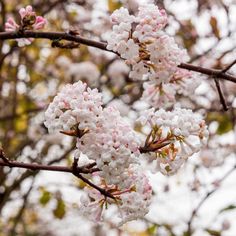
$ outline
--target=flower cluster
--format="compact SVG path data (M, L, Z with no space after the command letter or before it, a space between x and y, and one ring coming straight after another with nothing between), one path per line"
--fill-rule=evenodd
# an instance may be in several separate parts
M139 154L139 140L129 124L127 124L121 116L117 108L109 107L104 109L97 122L96 127L93 131L88 133L78 140L77 145L79 150L80 150L90 158L88 159L94 160L97 164L97 166L101 171L99 175L105 179L107 184L115 184L120 187L123 187L124 181L128 178L128 174L127 170L129 169L130 165L137 162L136 156Z
M96 124L102 112L102 98L100 94L97 89L93 89L88 88L86 84L80 81L73 84L69 84L64 87L58 94L50 104L45 114L45 124L48 128L49 132L53 132L57 130L62 130L66 131L78 129L82 131L88 130L92 130L96 128Z
M36 16L36 14L33 10L31 5L30 7L30 5L25 8L21 8L19 11L19 12L21 19L20 25L18 25L12 17L8 18L6 23L5 24L5 30L9 32L13 31L24 30L31 30L29 29L36 30L43 29L46 23L46 19L41 16ZM24 38L22 39L16 39L18 42L18 46L22 47L23 46L31 44L33 40L32 38Z
M157 84L164 83L168 83L171 77L176 70L178 65L187 57L186 51L179 48L173 38L164 33L163 29L167 23L167 17L164 10L159 10L157 6L153 4L146 4L138 8L140 9L137 16L130 15L127 9L123 8L123 7L113 12L111 16L111 21L113 24L113 30L108 39L107 49L112 50L119 53L123 59L126 59L126 62L132 66L132 70L129 76L135 80L142 79L144 75L151 80L155 80Z
M154 113L154 109L147 110L138 120L143 125L148 125L149 129L149 133L146 139L144 146L141 151L149 160L153 160L156 162L157 170L166 175L171 175L177 172L181 165L186 161L188 157L199 151L206 144L208 136L208 131L205 122L199 115L195 114L190 110L186 109L177 108L171 112L161 109L155 112Z
M193 91L196 87L192 79L193 74L180 69L177 66L182 62L187 61L188 57L186 50L179 48L174 39L165 33L164 28L167 23L167 16L165 10L160 10L155 4L145 4L140 6L137 16L130 15L127 9L123 8L123 7L113 12L111 16L111 22L114 23L112 32L107 41L108 42L107 49L118 52L121 56L132 69L129 74L129 77L134 80L149 80L144 85L144 90L143 99L150 105L159 108L164 104L172 105L175 101L175 95L179 93L183 94L186 90ZM178 77L178 82L176 81L176 77Z
M127 186L122 192L113 185L108 186L103 184L103 187L110 191L116 199L106 199L98 192L93 189L89 188L85 188L86 196L81 196L81 203L80 208L82 213L93 221L97 222L101 220L103 216L102 214L105 207L108 205L115 203L118 211L118 215L119 219L117 223L120 226L125 223L129 221L134 220L141 218L148 213L148 209L151 202L152 193L152 189L146 176L142 173L140 169L132 168L129 172L129 177L126 182Z
M146 102L151 106L158 109L158 108L162 107L163 108L167 108L173 105L176 101L176 95L190 96L194 94L195 89L199 86L201 81L200 80L199 76L197 77L193 72L178 68L174 74L172 76L169 83L165 83L157 84L156 83L152 81L144 82L143 86L144 90L143 92L142 99Z
M115 196L115 202L119 207L125 217L121 218L123 223L128 219L132 219L143 216L147 213L150 199L147 195L146 189L151 191L147 181L141 181L138 187L133 183L137 182L135 175L140 175L146 178L143 173L139 170L140 174L132 170L137 166L140 142L136 134L128 123L121 117L119 111L113 107L102 108L101 94L97 90L88 88L86 84L80 81L74 84L65 86L49 106L45 114L45 124L51 132L59 130L63 133L77 137L77 149L74 156L79 159L81 152L87 156L89 160L96 163L96 166L100 171L96 174L100 181L100 186L103 186ZM132 210L124 206L134 198L139 199L140 206L136 206L137 209ZM98 192L95 197L99 204L105 201L101 201L101 197ZM91 204L83 204L90 209ZM114 195L114 188L117 193ZM142 211L137 210L142 208ZM147 184L149 188L145 187Z

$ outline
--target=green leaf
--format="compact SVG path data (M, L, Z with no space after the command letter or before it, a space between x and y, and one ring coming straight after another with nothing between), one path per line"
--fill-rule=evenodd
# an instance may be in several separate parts
M231 205L228 206L222 209L221 209L219 213L221 213L227 211L236 209L236 205L231 204Z
M208 114L207 119L209 121L217 121L219 125L217 130L217 134L221 135L228 132L233 129L233 125L230 117L228 114L223 114L216 112L212 112Z
M65 216L66 212L66 207L64 201L60 198L58 199L57 200L57 205L55 209L53 211L54 216L59 219L61 219Z
M157 227L157 225L155 224L151 225L147 230L148 234L152 235L156 233Z
M221 232L219 231L214 230L210 229L206 229L204 230L210 234L210 235L215 236L221 236Z
M42 206L46 206L47 204L51 199L51 193L43 188L40 190L42 191L41 196L39 200L39 201Z

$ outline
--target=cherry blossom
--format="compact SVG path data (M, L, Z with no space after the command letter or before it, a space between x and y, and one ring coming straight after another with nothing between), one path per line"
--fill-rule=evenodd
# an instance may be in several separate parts
M30 30L30 29L34 30L38 30L43 29L46 23L46 19L44 17L40 16L36 16L36 13L33 11L32 6L31 7L30 5L25 8L21 8L19 11L20 17L21 17L21 21L20 25L17 24L13 18L9 17L6 22L5 25L5 30L9 32L13 31L24 30ZM23 47L23 46L31 44L33 41L33 39L31 38L24 38L20 39L16 39L17 42L19 47Z
M115 213L119 219L117 223L119 227L129 221L136 220L145 216L148 212L150 204L151 204L152 190L147 177L140 169L136 167L129 168L129 178L125 179L124 182L125 188L118 188L114 185L104 185L102 179L96 181L96 183L100 186L113 193L114 199L109 198L105 198L100 192L91 188L86 188L84 189L87 194L82 196L80 202L80 212L85 216L95 222L99 222L104 220L104 214L106 209L111 205L116 205L117 209Z
M208 138L208 131L204 121L199 114L194 114L191 110L185 109L177 108L172 111L166 111L161 109L154 112L154 109L147 110L138 120L143 125L147 125L149 128L149 132L141 151L148 159L156 162L157 170L166 175L171 175L177 172L181 165L193 154L198 152L201 148L205 146Z

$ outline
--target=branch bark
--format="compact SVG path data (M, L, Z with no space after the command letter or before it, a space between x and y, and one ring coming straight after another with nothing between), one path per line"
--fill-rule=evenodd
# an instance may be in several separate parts
M80 167L73 165L72 167L58 166L53 166L45 165L34 163L23 163L15 161L11 161L5 162L7 161L0 160L0 166L5 166L12 168L16 167L19 168L28 169L34 171L38 171L43 170L50 171L65 172L70 173L74 175L80 179L93 188L97 190L106 197L108 197L114 199L116 198L108 191L94 184L89 180L82 175L80 174L87 174L99 171L99 169L95 167L94 168L94 164L90 164L85 166Z
M0 40L18 39L21 38L40 38L52 40L65 40L78 43L97 48L117 54L116 52L111 51L107 49L107 45L105 42L101 42L85 38L81 36L68 33L64 32L52 32L30 31L24 31L22 32L0 32ZM236 77L221 70L206 68L186 63L182 63L177 67L184 69L197 72L217 78L227 80L236 83Z

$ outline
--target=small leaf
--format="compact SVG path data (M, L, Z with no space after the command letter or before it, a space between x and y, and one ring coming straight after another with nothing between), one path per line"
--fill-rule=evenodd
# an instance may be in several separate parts
M212 31L216 38L217 36L218 40L220 38L220 34L218 26L218 23L216 18L212 16L210 19L210 23L212 30Z
M55 209L53 211L54 216L59 219L61 219L65 216L66 212L66 207L64 201L60 198L61 199L57 199L57 205Z
M42 188L41 191L42 191L41 196L39 200L39 201L42 206L46 206L47 204L51 199L51 193L48 191Z
M210 229L206 229L204 230L210 234L210 235L215 236L221 236L221 232L219 231L214 230Z
M219 213L221 213L227 211L236 209L236 205L231 204L231 205L228 206L222 209L221 209Z
M151 225L147 230L148 234L152 235L156 233L157 227L157 225L155 224Z
M110 12L116 11L115 10L120 8L122 5L122 3L120 1L116 0L108 0L108 8Z

